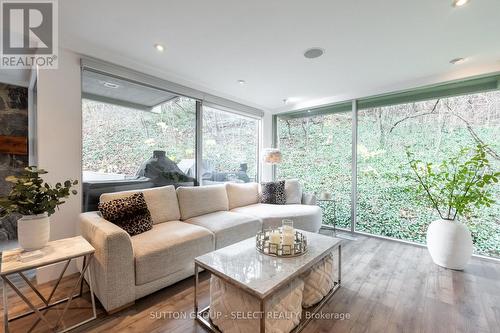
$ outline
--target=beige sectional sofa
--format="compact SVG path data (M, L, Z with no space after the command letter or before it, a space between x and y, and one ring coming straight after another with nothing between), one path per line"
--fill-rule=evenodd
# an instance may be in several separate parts
M253 236L261 229L280 225L283 218L291 218L296 228L318 233L321 224L322 212L311 195L303 194L301 204L273 205L259 203L259 185L255 183L191 187L181 187L176 190L173 186L168 186L142 190L153 221L153 229L132 237L118 226L102 218L98 212L81 213L80 218L81 233L96 249L94 260L92 264L92 272L96 295L109 313L132 303L137 299L191 276L194 272L194 258L203 254ZM100 199L103 202L127 196L140 191L128 191L115 193L103 194Z

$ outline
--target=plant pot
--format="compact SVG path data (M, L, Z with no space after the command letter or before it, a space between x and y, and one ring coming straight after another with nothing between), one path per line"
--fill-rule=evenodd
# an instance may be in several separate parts
M18 220L18 240L21 247L22 248L27 251L31 251L39 249L44 247L48 243L50 234L50 227L48 213L43 214L23 216L22 218Z
M427 231L427 246L434 263L440 266L451 269L459 270L463 270L470 259L473 251L473 246L471 234L466 225L457 221L440 219L431 223Z

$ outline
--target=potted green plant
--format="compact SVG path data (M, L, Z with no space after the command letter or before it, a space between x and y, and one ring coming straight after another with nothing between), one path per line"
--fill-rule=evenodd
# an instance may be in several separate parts
M57 183L54 187L44 182L40 175L47 174L47 170L39 169L35 166L31 166L24 169L20 176L9 176L5 180L13 184L10 193L5 197L0 197L0 217L8 214L15 213L23 215L18 221L18 240L21 247L25 250L30 251L42 248L47 244L50 234L49 216L53 214L58 207L66 201L60 200L78 192L71 187L78 184L78 181L67 180L63 183Z
M407 148L407 154L412 175L408 177L416 181L418 185L411 188L415 193L424 195L441 218L432 222L427 231L427 246L433 260L437 264L444 267L454 269L463 269L472 255L473 247L471 234L466 224L460 222L459 218L467 219L474 209L484 206L488 207L494 203L491 191L491 185L498 182L500 172L494 172L486 154L486 145L478 145L473 148L462 148L457 155L444 161L438 165L416 159L413 154Z

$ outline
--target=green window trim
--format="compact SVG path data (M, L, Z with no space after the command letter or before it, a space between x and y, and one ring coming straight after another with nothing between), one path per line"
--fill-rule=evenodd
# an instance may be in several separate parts
M358 100L358 110L369 108L386 106L402 104L455 96L457 96L489 91L500 90L500 73L494 73L481 76L431 85L413 89L356 99ZM307 117L328 114L352 111L352 100L330 104L329 105L294 111L276 114L280 119L290 119Z

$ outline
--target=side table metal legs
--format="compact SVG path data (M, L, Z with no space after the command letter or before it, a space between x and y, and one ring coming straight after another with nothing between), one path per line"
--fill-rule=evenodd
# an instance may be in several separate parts
M80 297L82 293L83 284L85 273L88 272L88 282L92 306L93 316L90 318L65 329L59 332L65 332L90 321L97 317L93 289L93 284L91 278L91 273L89 267L94 255L91 254L84 256L84 264L78 280L67 297L58 301L51 303L52 298L61 281L68 266L72 259L67 260L64 267L57 280L48 298L45 298L33 284L26 277L21 271L17 273L27 284L45 305L39 308L34 305L30 301L12 282L7 275L2 276L3 282L4 325L5 332L9 332L9 322L11 322L31 314L35 313L38 317L30 329L31 332L41 320L49 327L49 329L54 332L57 331L62 322L64 316L69 308L71 301L76 297ZM31 311L26 312L8 319L8 307L7 286L10 286L15 293L27 304ZM52 325L47 319L45 315L50 307L66 302L65 306L62 313L58 318L55 325ZM80 292L76 295L73 294L80 286Z

